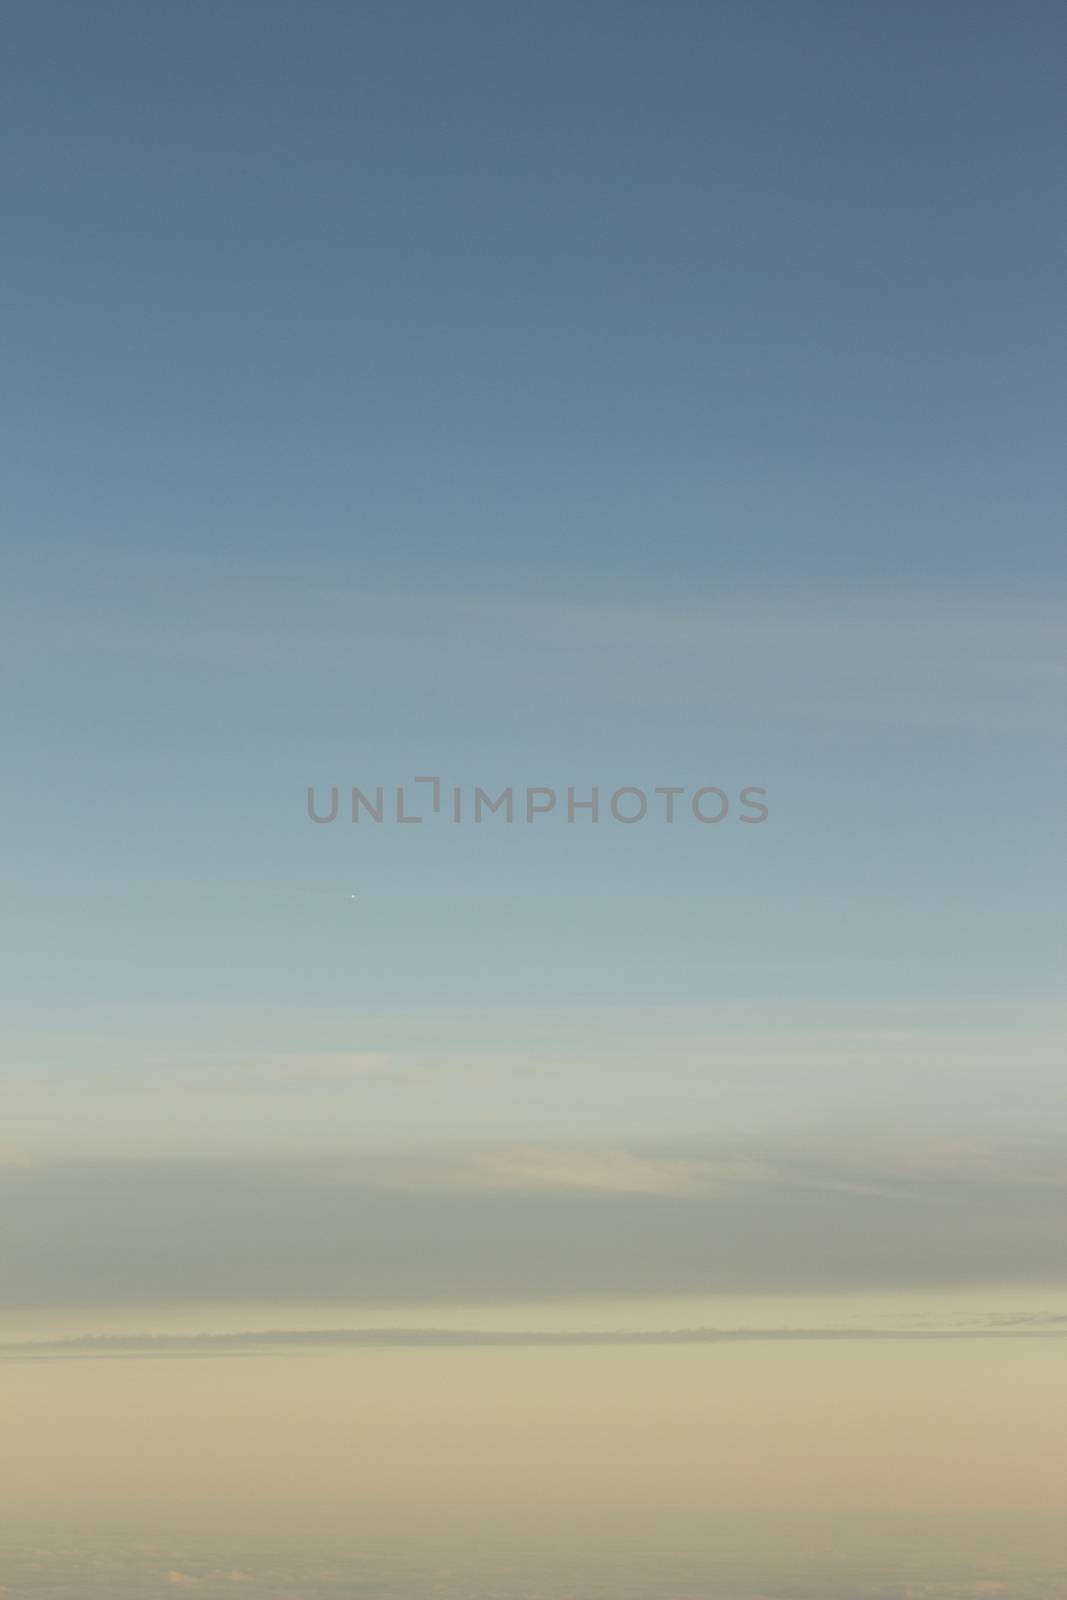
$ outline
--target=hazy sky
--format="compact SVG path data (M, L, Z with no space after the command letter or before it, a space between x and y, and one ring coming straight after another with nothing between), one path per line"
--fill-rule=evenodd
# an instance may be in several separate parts
M884 1597L1054 1596L1067 1555L1019 1558L1021 1518L1061 1509L1064 1317L1064 412L1064 9L1047 3L381 4L18 4L6 7L2 57L6 262L3 646L8 805L0 1135L0 1380L19 1504L230 1503L279 1515L311 1502L536 1505L842 1517L781 1582L694 1556L737 1595ZM861 1514L983 1517L999 1505L1016 1531L966 1573L935 1531L914 1568L863 1570ZM231 1580L171 1558L99 1582L142 1595ZM614 822L607 801L619 787L685 789L675 821ZM347 821L349 791L402 786L423 823ZM451 790L516 791L517 820L450 821ZM714 785L732 804L720 825L695 820L688 796ZM335 1592L305 1567L263 1594ZM338 785L340 818L316 827L305 801ZM841 1537L862 1554L834 1590L829 1553ZM554 813L524 821L526 787L555 790ZM765 790L766 823L740 822L744 787ZM598 787L602 817L564 812ZM441 778L440 815L415 777Z

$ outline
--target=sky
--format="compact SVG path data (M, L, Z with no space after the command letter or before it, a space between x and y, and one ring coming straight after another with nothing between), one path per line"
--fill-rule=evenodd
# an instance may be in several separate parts
M0 1491L20 1528L0 1550L0 1593L45 1595L261 1592L265 1595L621 1593L620 1548L639 1593L761 1600L1052 1600L1063 1591L1064 1085L1064 409L1063 10L1045 2L556 4L14 3L4 13L2 175L6 209L2 640L8 768L0 1101L0 1400L12 1431ZM769 1529L766 1558L726 1547L743 1517ZM389 1516L399 1531L379 1547L343 1531ZM468 1519L500 1526L499 1549L459 1536ZM315 1509L333 1565L298 1532ZM515 808L473 819L476 789Z

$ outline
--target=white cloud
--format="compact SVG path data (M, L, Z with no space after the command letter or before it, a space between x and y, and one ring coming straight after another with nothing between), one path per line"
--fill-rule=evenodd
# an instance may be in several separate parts
M388 1071L394 1058L387 1052L361 1051L317 1051L285 1054L236 1066L211 1078L205 1074L198 1076L201 1085L230 1088L236 1086L254 1089L282 1089L292 1087L343 1087L364 1082L368 1077Z

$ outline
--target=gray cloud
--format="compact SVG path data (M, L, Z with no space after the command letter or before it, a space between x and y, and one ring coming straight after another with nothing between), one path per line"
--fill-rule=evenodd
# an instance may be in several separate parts
M240 1331L221 1334L163 1335L86 1335L67 1338L21 1341L0 1345L1 1361L56 1359L192 1357L264 1354L285 1350L402 1349L680 1346L748 1343L889 1342L1067 1339L1067 1318L1050 1317L1027 1328L1002 1328L982 1318L982 1326L943 1328L708 1328L625 1330L537 1330L457 1329L395 1327Z
M41 1163L0 1168L0 1305L6 1308L244 1302L366 1305L465 1304L715 1293L808 1292L1067 1282L1063 1138L974 1142L797 1135L790 1139L695 1148L517 1149L359 1156Z

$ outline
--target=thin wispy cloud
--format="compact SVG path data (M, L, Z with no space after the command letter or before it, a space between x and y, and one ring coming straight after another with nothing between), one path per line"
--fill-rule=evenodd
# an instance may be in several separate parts
M387 1327L316 1329L277 1329L177 1335L87 1335L0 1344L1 1361L52 1359L205 1357L307 1351L378 1349L551 1348L671 1346L752 1343L889 1342L1067 1339L1067 1316L1035 1314L1027 1326L1003 1326L994 1318L979 1319L969 1326L927 1328L857 1327L800 1328L796 1327L601 1329L579 1330Z
M816 587L803 591L750 586L737 592L623 597L374 591L303 588L292 584L177 592L165 613L143 626L126 606L62 618L63 636L51 646L79 654L173 660L244 672L280 673L392 692L424 686L428 675L481 702L522 689L524 703L557 702L561 687L578 700L652 705L666 697L672 705L701 699L709 683L730 683L733 701L753 713L785 712L821 723L860 718L923 726L977 722L990 727L1063 727L1062 689L1067 666L1062 639L1063 601L1053 593L897 589L877 595L860 589ZM34 654L45 641L16 615L7 631L8 649Z

